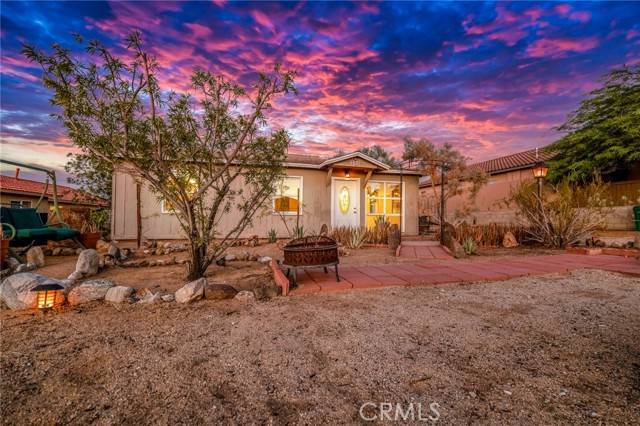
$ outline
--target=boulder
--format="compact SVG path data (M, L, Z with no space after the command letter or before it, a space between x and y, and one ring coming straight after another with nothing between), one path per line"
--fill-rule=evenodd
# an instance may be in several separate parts
M205 287L204 295L207 300L218 300L231 299L237 295L238 291L230 285L224 284L207 284Z
M96 246L96 250L99 254L103 255L108 253L109 248L111 244L101 239L97 241Z
M138 303L143 304L155 304L161 302L161 297L160 293L154 293L150 291L149 290L138 302Z
M119 247L113 243L111 243L108 248L107 253L108 256L110 256L118 261L121 257L121 251Z
M234 298L234 299L244 303L251 303L255 301L255 294L251 291L241 291L239 292L238 292Z
M28 272L37 269L36 265L32 263L24 263L26 264L21 264L17 266L15 272L18 273Z
M71 256L76 255L76 249L72 248L65 247L61 249L60 255L65 256Z
M67 299L70 305L77 305L93 301L104 299L109 289L115 286L112 281L104 279L98 279L94 280L88 280L70 290Z
M27 309L36 307L37 299L37 293L30 291L35 287L42 284L50 284L54 283L65 287L64 283L59 281L42 275L31 273L17 273L5 279L0 286L0 299L5 305L11 309Z
M115 286L108 289L105 296L105 302L117 303L130 302L134 291L133 287L121 286Z
M27 251L26 256L27 263L31 263L36 265L36 267L41 267L45 266L45 256L43 251L40 246L34 246Z
M271 262L272 258L268 256L262 256L257 259L259 263L267 264Z
M187 303L201 299L204 295L204 289L207 282L205 278L201 278L185 285L175 292L175 298L176 302L181 303Z
M81 279L83 275L81 272L75 271L74 272L70 274L67 278L67 280L73 283L74 283L80 279Z
M228 262L231 261L235 261L237 259L236 255L232 254L227 254L224 258L224 260Z
M505 233L502 243L503 247L508 248L514 248L518 246L519 245L515 237L512 232L508 231L510 232Z
M51 255L54 256L60 256L62 251L62 248L58 247L54 248L53 247Z
M91 276L97 274L99 267L99 262L100 258L96 250L92 249L88 249L82 251L79 256L76 265L75 271L80 273L84 276Z
M174 294L166 294L161 296L162 301L167 302L171 302L175 301L175 297Z

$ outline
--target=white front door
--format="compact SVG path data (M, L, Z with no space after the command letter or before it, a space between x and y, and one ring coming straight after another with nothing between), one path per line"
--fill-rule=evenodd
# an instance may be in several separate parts
M332 227L348 226L355 227L360 227L360 179L338 178L332 178Z

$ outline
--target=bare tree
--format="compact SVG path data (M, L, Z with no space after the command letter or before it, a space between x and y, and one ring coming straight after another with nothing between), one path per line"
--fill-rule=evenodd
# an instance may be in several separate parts
M251 222L256 212L273 193L276 183L283 177L283 164L289 143L289 136L284 129L267 132L265 114L275 96L295 91L292 72L283 72L278 65L269 74L261 73L255 85L248 91L220 76L201 70L194 71L191 80L194 96L162 91L158 79L159 64L143 47L140 34L136 32L126 38L124 54L118 57L97 40L89 41L86 46L88 57L72 55L71 51L55 43L49 54L28 45L24 46L23 54L42 67L44 86L53 91L52 104L60 108L55 116L63 122L72 141L85 152L112 166L124 165L133 176L145 183L172 208L189 243L190 260L187 273L189 280L201 277L211 263L221 256ZM221 219L233 211L234 222L224 233L219 232ZM81 36L76 36L77 43L83 43Z

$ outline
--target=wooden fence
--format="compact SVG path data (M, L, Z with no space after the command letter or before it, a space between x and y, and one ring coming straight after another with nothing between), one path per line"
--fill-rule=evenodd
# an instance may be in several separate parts
M640 205L640 180L634 180L630 181L614 182L610 183L607 191L609 200L616 206Z

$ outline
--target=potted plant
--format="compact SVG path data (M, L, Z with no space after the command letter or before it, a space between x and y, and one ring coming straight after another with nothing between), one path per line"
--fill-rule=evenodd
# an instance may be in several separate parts
M95 249L98 241L101 237L101 232L98 226L93 221L89 220L85 220L83 223L80 231L81 233L79 237L80 242L87 248Z

